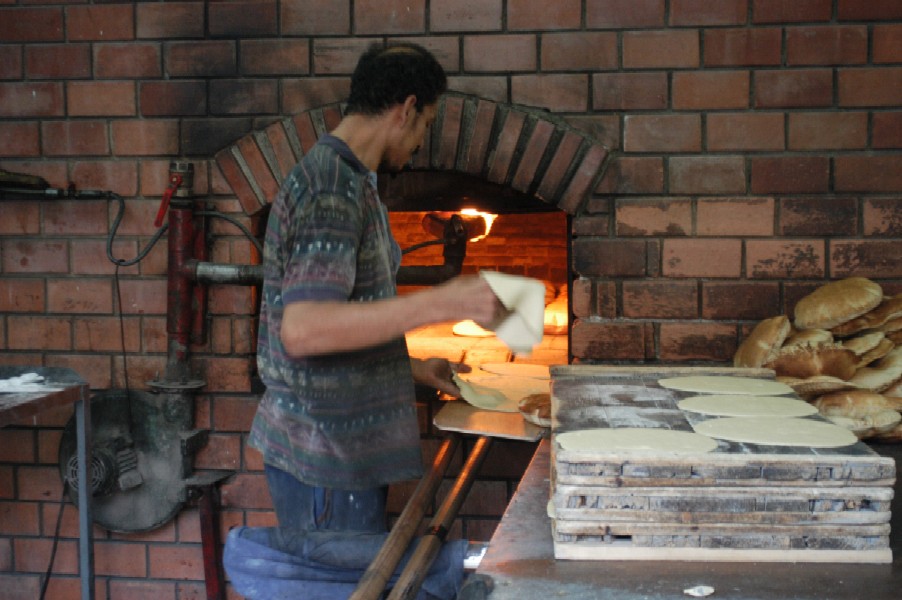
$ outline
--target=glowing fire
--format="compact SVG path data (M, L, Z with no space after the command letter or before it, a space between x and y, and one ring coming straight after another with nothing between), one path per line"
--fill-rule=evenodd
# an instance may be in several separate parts
M463 215L474 217L482 217L485 225L485 230L483 234L469 239L470 242L476 242L488 236L493 222L497 216L496 214L486 213L473 208L464 208L459 212Z

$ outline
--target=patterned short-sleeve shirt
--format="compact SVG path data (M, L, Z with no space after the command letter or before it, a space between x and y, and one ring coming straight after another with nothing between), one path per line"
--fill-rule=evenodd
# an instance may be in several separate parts
M258 369L266 388L253 423L248 443L262 452L266 463L286 471L309 485L352 490L376 487L422 476L422 464L409 355L404 337L363 350L295 359L286 355L279 336L285 305L300 301L369 302L396 295L395 276L402 256L389 228L386 209L377 195L375 177L340 139L325 135L304 157L286 179L271 209L265 240L264 275L258 344Z

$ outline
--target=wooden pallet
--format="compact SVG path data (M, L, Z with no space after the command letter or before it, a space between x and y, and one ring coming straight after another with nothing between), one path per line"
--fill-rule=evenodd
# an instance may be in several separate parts
M842 448L819 449L720 442L714 452L683 456L608 452L565 451L554 441L558 433L597 427L646 427L693 431L693 424L710 417L680 410L676 402L690 394L660 387L658 379L683 375L733 375L772 378L772 372L760 370L650 367L552 367L553 426L552 431L552 493L555 557L588 560L791 560L817 562L891 562L888 533L895 469L893 459L879 456L862 442Z

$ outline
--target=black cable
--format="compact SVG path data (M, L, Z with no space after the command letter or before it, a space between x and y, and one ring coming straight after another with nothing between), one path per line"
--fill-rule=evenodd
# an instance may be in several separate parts
M113 243L116 233L124 215L125 206L124 199L119 195L113 192L107 192L107 197L118 200L119 208L107 239L107 255L109 260L118 266L131 266L143 260L153 247L159 240L168 228L168 223L164 223L153 236L148 244L144 249L140 251L136 257L130 260L118 259L113 256Z
M263 246L247 227L237 219L229 215L213 210L196 211L194 215L217 217L227 221L239 228L254 245L261 255L263 254Z
M44 600L51 576L58 544L63 512L65 507L65 500L68 484L65 478L63 481L62 494L59 501L59 508L50 555L48 567L41 585L40 600Z

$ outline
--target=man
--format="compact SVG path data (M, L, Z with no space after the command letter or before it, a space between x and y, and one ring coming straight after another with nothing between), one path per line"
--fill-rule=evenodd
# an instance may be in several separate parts
M405 332L430 323L471 319L487 327L503 310L487 283L478 276L461 276L440 286L398 297L394 280L402 255L390 231L385 207L377 195L376 170L398 171L408 164L435 118L439 98L446 88L445 72L430 53L415 44L371 47L360 59L352 77L346 115L332 133L323 137L291 172L273 204L265 239L263 292L257 363L266 388L248 442L263 453L268 485L281 527L385 532L385 499L389 483L421 477L422 462L415 408L414 381L459 396L451 377L451 365L445 359L411 360L406 349Z

